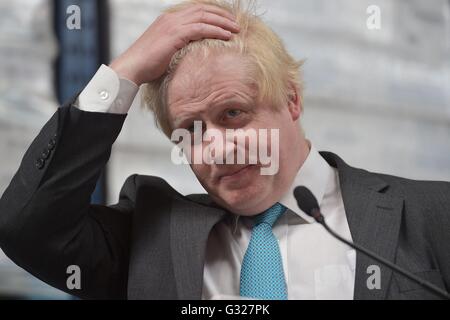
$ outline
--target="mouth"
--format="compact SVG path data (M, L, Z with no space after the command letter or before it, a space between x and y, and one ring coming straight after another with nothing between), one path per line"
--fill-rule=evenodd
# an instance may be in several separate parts
M218 180L222 182L238 180L239 179L246 175L246 174L256 167L256 165L247 165L247 166L240 168L240 169L225 173L225 174L220 175Z

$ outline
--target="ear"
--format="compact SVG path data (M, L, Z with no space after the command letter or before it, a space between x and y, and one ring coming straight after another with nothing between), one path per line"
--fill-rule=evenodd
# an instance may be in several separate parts
M293 121L297 121L299 118L303 110L302 101L301 97L299 96L298 89L295 85L291 84L289 85L288 104L288 109L291 115L291 117Z

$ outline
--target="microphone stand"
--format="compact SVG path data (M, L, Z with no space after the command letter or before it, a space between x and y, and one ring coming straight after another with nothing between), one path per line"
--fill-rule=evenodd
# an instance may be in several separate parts
M428 290L445 299L450 300L450 296L447 292L431 283L422 279L418 277L412 273L399 267L393 263L382 257L372 252L365 248L351 242L345 239L336 233L327 225L323 216L319 209L313 209L311 214L315 220L319 223L334 237L351 247L363 253L369 257L385 265L391 269L404 276L414 282L428 289Z

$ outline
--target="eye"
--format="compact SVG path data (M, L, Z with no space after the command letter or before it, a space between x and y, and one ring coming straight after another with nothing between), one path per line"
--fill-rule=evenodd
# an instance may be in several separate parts
M228 118L234 118L240 115L242 111L238 109L230 109L225 112L225 116Z

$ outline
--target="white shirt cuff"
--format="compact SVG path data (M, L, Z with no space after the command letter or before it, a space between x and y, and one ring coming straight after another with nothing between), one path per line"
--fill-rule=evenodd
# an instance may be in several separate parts
M128 112L138 91L139 87L133 82L127 79L119 78L116 72L107 66L102 64L96 73L84 89L80 94L75 104L80 110L94 112L103 112L123 114Z

